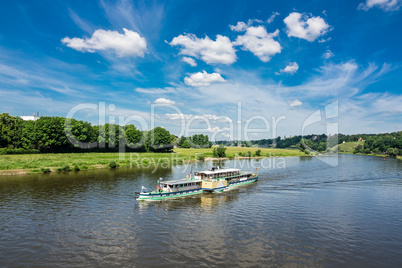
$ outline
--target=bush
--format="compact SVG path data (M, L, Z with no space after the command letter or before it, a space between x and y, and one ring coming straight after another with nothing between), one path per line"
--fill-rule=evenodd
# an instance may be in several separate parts
M74 165L73 169L74 171L78 171L81 169L77 166L79 165Z
M216 147L214 147L213 150L213 156L214 158L218 158L218 155Z
M19 149L3 148L5 149L0 149L0 155L13 154L39 154L40 152L39 150L35 149L29 149L17 148Z
M244 156L243 152L239 152L238 155L242 157Z
M112 160L112 162L111 160L108 166L113 169L117 167L118 166L115 161Z
M214 150L216 149L216 152L218 157L221 158L226 156L226 149L221 143L217 149L215 147Z
M40 172L45 173L43 174L49 173L52 171L48 168L46 168L42 167L40 170Z
M67 164L62 167L57 168L57 171L71 171L71 169L69 165Z
M260 149L256 151L255 154L257 156L261 156L261 150Z
M198 155L197 158L198 160L203 161L205 160L205 155Z

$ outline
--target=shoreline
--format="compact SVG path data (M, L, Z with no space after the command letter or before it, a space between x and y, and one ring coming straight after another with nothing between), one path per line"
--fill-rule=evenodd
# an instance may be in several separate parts
M0 177L5 176L13 176L26 175L43 174L56 173L75 172L88 170L105 169L109 169L111 170L119 168L130 168L130 166L118 166L115 168L111 168L107 165L103 165L97 164L84 169L76 170L71 169L70 171L58 171L57 168L59 167L45 167L51 170L47 173L39 172L41 171L36 172L32 171L39 168L29 169L12 169L0 170ZM240 156L232 157L217 158L211 157L206 157L203 161L196 159L186 160L182 160L182 163L176 163L170 162L169 165L181 165L185 164L202 162L221 161L231 160L262 159L268 158L287 157L304 157L306 156L299 156L296 155L292 156L265 156L243 157L238 157ZM149 166L149 164L145 165L134 166L140 168ZM158 164L154 162L150 164L152 165ZM306 157L309 157L307 154Z
M74 155L62 155L58 156L52 155L15 155L11 156L7 155L0 156L11 162L13 156L16 160L26 166L26 163L31 163L30 168L7 168L0 170L0 177L5 176L12 176L36 174L43 174L50 173L88 170L99 169L111 169L129 167L146 167L158 165L168 165L170 166L201 162L254 159L259 159L281 157L312 157L312 155L306 155L294 150L272 149L266 150L264 155L247 157L235 155L240 151L236 148L232 148L229 156L222 158L215 158L210 156L209 152L205 151L188 149L184 150L178 150L170 154L135 154L137 158L130 162L127 160L121 161L117 160L117 154L101 154L93 155L89 154L84 156L97 160L91 162L86 162L81 158L77 160ZM51 157L58 158L61 156L66 161L60 162L55 161L47 164L42 161L51 159ZM69 165L71 170L67 171L63 171L57 170L64 165ZM114 160L118 165L114 168L110 168L109 163ZM204 154L205 158L202 160L197 159L197 153ZM386 158L391 158L385 155L377 155L371 154L366 156L372 156ZM353 154L346 152L338 152L341 154ZM402 160L402 156L397 156L397 160ZM6 163L6 168L13 165ZM77 165L78 169L73 168ZM252 149L247 149L243 149L243 151ZM366 154L357 154L361 156ZM48 172L43 172L44 169Z

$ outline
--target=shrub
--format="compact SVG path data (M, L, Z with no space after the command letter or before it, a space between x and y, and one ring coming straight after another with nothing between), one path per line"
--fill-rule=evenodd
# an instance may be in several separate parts
M261 156L261 151L259 148L255 153L256 156Z
M197 158L198 160L203 161L205 160L205 155L198 155Z
M74 165L73 169L74 171L78 171L81 169L77 166L79 165Z
M43 174L49 173L52 171L48 168L46 168L42 167L40 170L40 172L45 173Z
M71 169L69 165L67 164L62 167L57 168L57 171L71 171Z
M220 145L219 146L216 151L217 155L219 158L227 156L226 155L226 149L222 144ZM215 147L214 150L216 149Z
M108 166L113 169L117 167L117 166L116 162L112 160L113 161L110 161Z

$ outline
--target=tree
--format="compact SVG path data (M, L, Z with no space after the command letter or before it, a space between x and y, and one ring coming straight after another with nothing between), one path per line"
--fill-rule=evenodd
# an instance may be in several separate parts
M22 119L18 118L20 117L15 117L11 116L7 113L3 113L1 114L0 115L0 148L10 147L15 148L20 147L21 141Z
M150 150L160 152L173 150L173 144L171 143L171 139L169 131L161 127L157 127L148 132L148 139L147 143Z
M222 144L216 149L216 153L219 158L225 157L226 155L226 149Z
M40 117L35 123L35 137L37 145L37 148L43 152L55 152L64 151L71 146L67 139L64 130L65 118L59 117Z
M391 157L396 157L398 154L398 149L396 148L388 148L387 150L387 154Z
M191 147L189 141L186 139L183 143L181 147L184 148L190 148Z
M142 132L138 129L132 124L128 125L126 125L124 129L124 135L127 143L126 145L130 148L140 151L146 150L145 149L145 139L146 139Z

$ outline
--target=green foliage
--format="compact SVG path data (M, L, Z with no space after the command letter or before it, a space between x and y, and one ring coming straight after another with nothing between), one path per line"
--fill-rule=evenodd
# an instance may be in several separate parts
M205 159L205 155L204 155L200 154L202 155L197 155L197 159L201 161L204 161Z
M217 149L215 146L213 149L213 156L214 158L218 158L219 157L218 154Z
M11 145L16 148L20 147L21 141L21 132L20 130L23 122L20 118L11 116L7 113L3 113L1 114L0 115L0 149L1 147L5 148L10 146L8 145Z
M48 168L46 168L42 167L41 169L40 167L40 172L44 173L47 174L45 173L49 173L52 171Z
M198 134L196 134L190 137L186 137L182 136L177 143L178 147L183 148L211 148L212 144L209 140L209 139L208 135Z
M57 168L57 171L66 171L64 172L68 171L71 171L71 169L69 165L67 164L66 164L61 167Z
M21 148L13 149L9 149L5 148L7 149L0 149L0 155L19 154L36 154L40 153L40 151L36 149L25 149Z
M214 148L214 150L216 149L216 153L217 157L222 158L226 156L226 149L223 145L219 145L219 147L217 148Z
M113 160L109 162L108 166L113 169L117 167L118 166L115 161L114 162Z
M157 127L152 130L148 132L147 148L150 150L157 152L161 152L170 151L173 149L173 144L171 143L171 139L169 131L161 127Z
M353 152L353 154L362 153L363 153L364 148L360 143L355 149Z
M74 165L73 169L74 171L78 171L81 169L77 166L79 165Z
M259 148L255 153L256 156L261 156L261 151Z
M398 154L398 149L396 148L388 148L387 150L387 154L391 157L396 157Z
M182 143L181 148L190 148L191 147L189 142L187 139Z
M244 156L247 157L251 157L251 152L249 151L245 153Z

